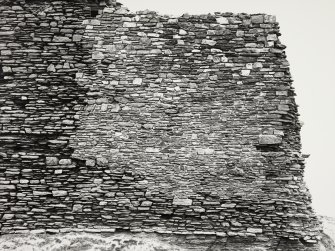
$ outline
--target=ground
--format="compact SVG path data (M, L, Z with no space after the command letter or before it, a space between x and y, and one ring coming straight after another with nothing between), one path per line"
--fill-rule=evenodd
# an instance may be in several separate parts
M140 235L122 234L111 234L107 235L91 233L81 233L67 233L51 235L44 234L12 235L5 235L0 237L0 250L3 251L186 251L178 246L169 244L160 240L153 235L147 234ZM320 251L335 251L335 218L323 216L321 217L324 227L324 234L322 240L323 246Z

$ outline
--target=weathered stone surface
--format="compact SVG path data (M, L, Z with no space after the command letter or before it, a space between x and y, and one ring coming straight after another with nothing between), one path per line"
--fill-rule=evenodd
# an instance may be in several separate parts
M220 18L216 18L216 21L220 24L229 24L229 22L228 18L224 17L218 17Z
M94 52L92 55L92 59L94 59L99 60L104 59L104 54L102 52L96 51L98 52Z
M5 214L2 216L2 220L10 220L14 218L16 216L13 214Z
M87 160L86 161L86 166L93 167L95 166L95 160L89 159Z
M54 190L56 191L52 191L52 193L54 197L58 197L67 196L68 194L68 192L66 191L58 190Z
M136 85L141 85L143 80L140 78L136 78L133 80L133 84Z
M53 38L53 42L71 42L72 40L68 37L63 36L65 37L62 36L56 36Z
M71 165L72 164L72 160L70 159L60 159L59 162L60 165Z
M0 184L0 190L15 190L16 188L16 186L14 185L4 185Z
M253 15L251 18L251 22L257 24L263 23L264 21L264 16L262 15Z
M53 64L50 64L47 69L47 71L51 72L55 72L56 70Z
M282 143L282 138L280 136L274 135L260 135L259 138L259 142L257 142L261 145L273 145Z
M260 228L249 228L248 227L247 232L252 233L256 233L254 234L261 233L264 231Z
M46 164L49 165L58 165L59 160L58 159L57 157L46 157Z
M72 209L73 212L82 212L83 210L83 205L77 204L75 204Z
M174 198L173 203L175 205L184 206L188 206L192 205L192 200L190 199Z
M52 192L44 191L33 191L33 195L36 196L44 196L52 194L50 193Z
M0 234L4 233L43 229L48 233L57 233L67 227L95 232L112 231L153 232L184 236L180 242L198 249L228 250L282 250L315 251L319 231L318 222L310 207L310 197L303 183L304 158L300 153L299 121L290 74L277 23L273 16L224 13L175 17L162 16L150 11L131 13L116 2L105 1L89 10L86 1L50 1L45 5L38 1L14 1L3 1L0 10L0 20L5 20L0 27L0 206Z
M97 165L100 166L104 166L108 164L108 159L107 159L103 157L98 157L96 161L97 161Z

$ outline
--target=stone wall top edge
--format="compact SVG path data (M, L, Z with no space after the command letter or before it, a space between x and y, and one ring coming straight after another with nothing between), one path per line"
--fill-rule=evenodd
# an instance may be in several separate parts
M122 9L124 14L141 14L139 15L148 14L154 14L162 17L171 18L195 17L206 17L204 16L213 17L221 17L247 19L252 18L263 17L264 23L276 23L276 15L265 13L257 12L259 13L251 13L239 12L235 13L227 11L218 11L207 13L200 14L184 13L180 15L175 15L166 13L162 13L152 10L145 9L136 11L129 10L129 8L121 3L113 0L108 1L112 3L106 3L107 1L102 0L98 0L99 2L103 2L103 4L96 3L102 10L106 8L117 10L118 9ZM94 0L0 0L0 7L3 5L7 5L11 6L25 4L31 2L35 4L42 4L48 2L66 2L86 4L90 5L97 2Z

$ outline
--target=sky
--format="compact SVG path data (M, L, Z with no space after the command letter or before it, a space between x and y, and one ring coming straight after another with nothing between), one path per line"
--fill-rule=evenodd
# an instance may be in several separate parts
M278 1L272 0L209 0L203 1L195 0L118 0L133 12L148 9L156 11L161 14L168 14L178 16L184 13L195 14L204 14L218 12L249 13L250 14L263 13L275 15L279 23L282 36L280 38L281 42L287 46L286 53L290 66L292 76L294 81L293 85L296 91L296 101L299 107L300 119L304 124L301 132L302 138L302 153L312 155L306 160L305 179L308 188L312 195L313 207L318 214L335 217L335 158L335 133L332 132L335 128L335 85L333 79L335 75L335 0L282 0Z

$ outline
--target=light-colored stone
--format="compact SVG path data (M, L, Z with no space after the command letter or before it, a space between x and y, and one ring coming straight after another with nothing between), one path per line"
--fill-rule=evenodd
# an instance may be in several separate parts
M141 204L142 207L151 207L153 203L150 201L143 201Z
M75 204L74 206L73 204L73 208L72 211L75 212L82 212L83 210L83 205L79 204Z
M87 159L86 162L86 166L93 167L95 166L95 160L91 159Z
M133 84L136 85L141 85L143 81L142 78L136 78L133 80Z
M60 165L71 165L72 163L71 159L61 159L59 162Z
M0 190L15 190L16 188L16 186L14 185L0 185Z
M103 13L112 13L116 10L113 8L112 8L107 7L103 9Z
M1 49L0 54L4 56L12 55L12 54L11 50L2 50Z
M259 24L264 22L264 15L253 15L251 18L251 22L255 24Z
M47 69L48 72L56 72L55 66L52 64L50 64Z
M247 232L257 234L257 233L261 233L264 231L260 228L247 228Z
M52 194L50 193L52 192L44 191L33 191L33 195L36 196L44 196Z
M69 37L60 36L56 36L53 38L53 42L63 42L61 43L67 42L65 43L69 42L73 42L72 41Z
M2 220L9 220L13 219L15 215L13 214L4 214L2 218Z
M59 190L54 190L56 191L52 191L52 193L54 197L58 197L67 196L68 194L68 192L67 191Z
M13 35L16 33L13 31L0 31L0 36L8 36Z
M148 149L147 147L145 151L149 153L159 153L160 151L160 149L158 148L148 147Z
M191 206L193 201L190 199L184 199L175 197L173 200L173 205L187 206Z
M236 206L236 204L235 203L232 203L228 204L221 204L221 207L226 208L235 208Z
M78 42L82 40L82 35L75 35L77 34L73 35L72 41L73 40L74 42Z
M284 104L280 104L279 106L278 104L278 110L283 111L289 111L290 110L289 106Z
M224 17L218 17L220 18L216 18L216 21L220 24L229 24L229 22L228 18Z
M116 103L117 104L112 104L110 110L110 112L115 113L119 112L121 108L120 109L120 105Z
M49 165L58 165L58 158L56 157L46 157L46 164Z
M12 70L11 67L5 66L3 66L2 69L4 73L8 73L13 71Z
M278 39L276 34L270 34L267 36L267 40L270 41L277 41Z
M101 24L101 21L97 19L92 19L94 20L90 20L90 24L93 25L97 26Z
M197 153L200 155L207 155L214 154L215 152L215 150L214 149L206 148L200 148L202 149L197 149Z
M104 166L108 164L108 160L107 159L103 157L99 157L98 159L97 157L97 165L100 166Z
M244 76L249 76L250 74L250 70L249 69L245 69L241 71L241 75Z
M187 35L187 31L186 31L182 29L179 30L179 35Z
M105 59L104 58L104 54L102 52L98 51L94 51L92 54L92 59L99 60Z
M217 42L213 40L205 39L203 39L202 42L202 44L206 44L212 46L214 46Z
M134 22L124 22L123 25L123 27L128 28L133 28L137 27L137 24Z
M282 142L282 138L280 136L274 135L260 135L259 138L259 144L262 145L271 145L280 144Z
M288 94L288 92L286 91L276 91L276 95L279 96L287 96Z

